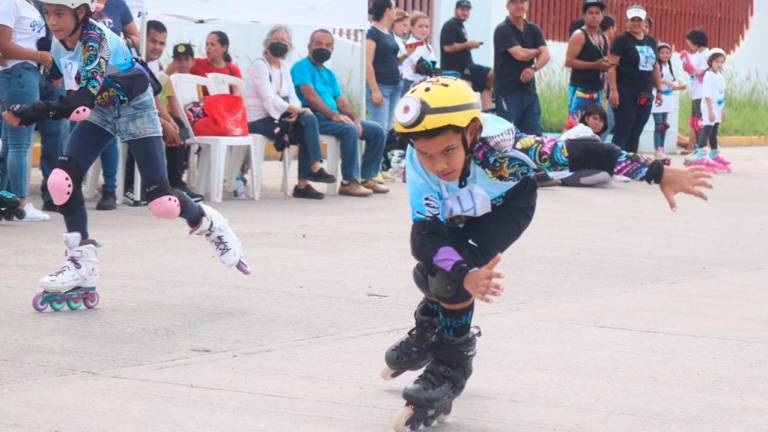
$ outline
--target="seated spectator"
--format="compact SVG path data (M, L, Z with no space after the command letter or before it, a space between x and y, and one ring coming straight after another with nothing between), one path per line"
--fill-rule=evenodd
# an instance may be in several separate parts
M403 76L403 95L409 90L412 85L425 80L430 77L435 69L436 60L435 51L429 42L431 25L429 16L420 12L415 12L411 19L411 37L407 42L407 46L412 47L413 51L402 64L401 68ZM431 70L427 65L431 66Z
M293 191L294 198L323 199L324 195L312 187L308 182L335 183L335 176L328 174L322 166L322 158L317 119L309 108L303 108L294 87L289 68L284 59L293 47L290 32L287 27L279 25L272 28L263 42L264 51L262 56L254 60L247 72L245 93L244 97L248 111L250 133L263 135L271 139L275 139L278 120L282 119L299 126L303 139L300 139L299 180Z
M214 31L209 33L206 39L206 58L200 58L196 59L192 68L191 73L195 75L206 77L210 73L217 73L229 75L242 78L242 74L240 69L233 61L229 51L229 39L225 32L218 31ZM238 95L239 89L233 88L232 94Z
M298 62L292 67L291 75L299 97L304 107L310 107L317 117L320 133L337 137L341 141L342 181L338 194L365 198L373 193L386 193L390 190L372 179L378 175L381 166L385 141L385 130L375 123L359 119L354 113L351 105L343 96L335 73L323 65L331 58L334 47L334 37L329 31L322 29L313 32L308 46L309 56ZM361 169L359 162L359 154L358 139L363 139L366 143Z
M190 44L182 43L174 46L172 54L173 60L166 70L160 74L160 80L163 85L163 92L160 96L162 104L166 106L167 112L179 129L178 142L165 136L166 148L166 160L169 183L175 189L186 193L195 201L202 201L203 196L190 190L188 186L182 179L188 166L189 152L189 145L184 141L191 135L185 126L182 118L185 114L183 108L179 106L176 100L174 87L169 77L175 73L181 73L190 74L194 63L194 50Z

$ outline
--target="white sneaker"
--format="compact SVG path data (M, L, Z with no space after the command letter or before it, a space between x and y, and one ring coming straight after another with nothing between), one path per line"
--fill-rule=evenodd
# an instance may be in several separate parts
M64 292L77 287L94 287L99 277L97 250L98 245L95 241L89 240L84 244L81 244L81 233L74 232L64 234L66 262L59 270L39 280L39 285L45 292Z
M227 267L237 266L238 270L245 274L250 274L250 269L243 256L241 244L225 218L215 209L205 204L201 204L205 214L198 226L190 230L190 234L204 236L213 247L219 260Z
M20 220L24 222L30 222L49 221L51 216L46 213L35 208L31 202L28 202L24 208L26 214L25 218Z

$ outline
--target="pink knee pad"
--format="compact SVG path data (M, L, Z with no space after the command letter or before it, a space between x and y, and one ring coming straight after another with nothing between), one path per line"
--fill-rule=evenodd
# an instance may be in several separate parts
M689 126L694 133L697 133L703 129L703 121L701 118L694 116L690 116L689 121Z
M55 205L60 206L64 205L72 196L74 191L74 185L71 177L67 172L60 168L56 168L51 173L47 181L47 187Z
M175 219L179 217L181 210L180 203L177 197L170 195L164 195L148 203L148 206L151 213L157 217L167 219Z
M81 122L89 118L91 111L89 107L82 106L75 109L70 116L68 120L75 122Z

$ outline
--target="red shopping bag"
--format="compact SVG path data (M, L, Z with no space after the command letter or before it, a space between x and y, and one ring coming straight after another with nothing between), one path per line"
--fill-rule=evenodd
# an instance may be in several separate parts
M242 97L225 94L204 96L203 107L206 116L196 121L193 126L194 134L201 136L248 136L248 131L247 116L244 102Z

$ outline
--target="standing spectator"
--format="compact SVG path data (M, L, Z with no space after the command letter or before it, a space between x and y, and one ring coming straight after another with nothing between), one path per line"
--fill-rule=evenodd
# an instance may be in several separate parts
M41 194L43 201L42 210L55 213L59 209L53 202L47 187L47 180L64 149L64 145L69 133L69 123L65 120L57 120L47 119L38 123L38 129L41 140L41 146L39 166L43 177L41 185ZM65 95L63 81L54 78L50 70L44 70L40 81L39 92L40 100L47 101L53 101ZM52 35L46 26L46 37L38 41L38 49L45 51L50 51L52 40ZM42 14L42 3L36 2L38 11Z
M464 24L470 17L472 5L470 0L458 0L455 7L454 16L443 25L440 38L441 52L441 67L443 71L453 72L463 79L471 82L472 87L475 92L481 92L483 109L490 109L492 105L492 93L494 74L490 68L473 63L471 50L479 48L484 42L469 39Z
M676 113L676 98L672 96L674 91L685 89L688 86L677 82L671 60L672 56L672 46L666 43L658 43L658 59L662 82L664 97L664 102L660 105L655 105L651 108L655 126L654 137L655 158L658 160L669 160L665 150L665 140L667 131L669 128L668 120L670 113Z
M615 120L613 143L628 152L636 153L639 145L639 139L645 126L649 119L654 98L652 93L654 86L658 91L654 100L660 105L663 101L663 96L660 73L656 55L657 45L655 40L643 31L646 13L642 6L634 5L627 9L628 30L616 38L612 45L610 61L618 66L609 70L610 96L610 104L614 110Z
M53 61L50 52L38 51L37 41L45 36L45 23L37 9L27 0L1 0L0 5L0 102L5 110L14 105L31 104L39 99L40 72L37 64L50 68ZM27 212L24 221L46 221L50 219L49 215L36 209L28 199L28 161L34 126L15 126L1 121L2 127L2 151L0 155L0 190L5 190L17 196L21 201L20 205Z
M529 0L507 0L508 16L494 31L495 67L497 77L495 86L497 115L511 122L522 132L526 134L539 136L543 134L540 103L536 88L535 74L550 62L550 54L542 33L538 26L526 20L529 7Z
M607 79L604 79L604 101L603 106L606 110L607 118L606 131L601 135L601 139L606 142L609 142L612 137L615 121L613 111L606 103L610 95L610 87L608 84ZM615 18L609 15L605 15L601 23L600 28L603 34L607 39L610 46L615 38L617 28Z
M234 63L229 51L229 47L230 43L227 34L221 31L214 31L209 33L206 39L206 58L197 58L191 70L192 74L205 77L210 73L218 73L233 76L238 78L242 78L242 74L240 68ZM232 94L238 95L239 89L232 89Z
M603 20L603 14L605 7L604 0L585 0L583 6L584 26L575 31L568 43L565 65L571 68L571 74L569 90L569 120L575 124L586 106L602 103L602 95L604 84L604 73L610 69L608 58L609 43L605 35L603 35L600 26Z
M431 75L431 70L425 70L428 63L433 70L437 60L435 55L435 51L429 42L431 25L429 16L420 12L415 12L411 19L411 37L407 42L407 46L415 47L410 54L402 64L404 93L408 91L412 85L425 80Z
M303 137L300 141L298 185L294 187L293 198L323 199L325 195L311 187L309 182L336 183L336 177L326 172L322 165L322 153L317 119L309 108L303 108L296 92L285 58L293 47L290 33L287 27L280 25L272 28L268 33L263 43L264 51L262 56L253 61L247 72L245 95L245 101L248 111L249 133L258 134L274 139L276 135L275 131L279 118L299 126Z
M709 56L708 39L708 34L702 30L698 29L694 29L689 32L686 37L688 48L688 52L683 53L682 57L684 69L690 76L690 85L692 96L692 113L689 119L689 125L691 129L688 150L692 150L698 140L699 133L703 127L703 122L701 110L701 102L703 87L703 77L708 67L707 62Z
M186 129L182 117L186 115L183 108L179 106L175 98L175 91L172 83L168 77L174 73L190 74L194 61L194 51L191 44L177 44L173 49L172 57L173 59L167 70L167 75L164 71L160 75L160 79L163 84L163 93L160 97L167 102L167 111L179 129L179 145L171 145L168 137L164 137L166 144L165 153L169 184L172 188L185 193L196 202L202 201L203 196L191 191L183 179L184 174L187 168L189 156L189 147L184 140L191 135Z
M392 32L394 33L396 41L400 50L399 55L402 58L406 52L405 42L408 38L411 32L410 17L406 11L397 8L394 21L392 25Z
M387 131L391 129L394 110L400 98L401 82L398 59L400 50L394 34L390 29L395 18L396 11L392 0L373 0L370 12L373 20L372 25L367 33L366 48L366 102L368 119L377 123Z
M304 107L310 107L317 117L320 133L335 136L341 141L342 181L338 194L365 198L373 193L388 193L389 189L373 180L377 175L381 167L385 142L385 130L375 122L361 120L355 116L352 107L342 93L336 75L324 65L331 57L334 47L334 37L328 30L320 29L312 33L308 48L309 56L298 62L292 67L291 75L299 97ZM358 139L363 139L366 143L361 168L359 162L359 152Z
M135 49L141 46L141 40L138 28L131 12L124 0L96 0L96 11L93 18L106 26L114 33L125 38L128 47ZM96 206L96 210L115 210L117 202L115 192L117 185L117 176L119 161L119 150L116 137L110 141L100 155L104 182L101 197ZM76 88L66 90L77 90Z

